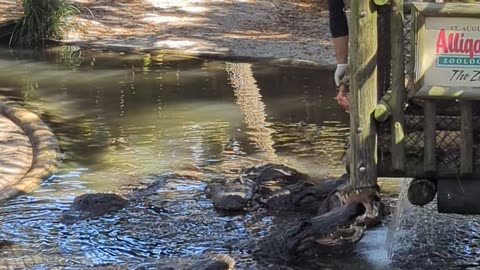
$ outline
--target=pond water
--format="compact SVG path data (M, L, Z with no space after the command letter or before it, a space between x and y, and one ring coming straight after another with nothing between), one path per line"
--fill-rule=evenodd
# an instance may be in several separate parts
M51 126L61 142L64 160L57 174L31 194L13 200L0 208L0 239L10 240L14 245L0 249L0 268L61 269L80 269L105 265L115 265L129 269L157 269L160 263L176 265L206 254L226 253L235 258L239 269L361 269L414 269L432 264L415 264L415 255L438 243L429 241L419 247L408 237L402 240L393 261L389 260L385 249L386 225L369 232L353 253L346 256L329 256L299 265L272 264L254 261L248 253L235 248L235 244L264 236L273 220L267 218L258 220L248 215L223 216L215 212L203 193L206 183L214 177L235 175L242 169L264 161L283 162L320 180L344 174L344 167L341 161L348 132L348 115L340 110L332 98L336 95L330 71L246 63L204 60L190 57L156 54L127 54L90 51L71 47L64 47L40 53L0 49L0 94L17 101L38 114ZM93 192L117 191L126 186L135 186L166 173L177 173L197 177L200 181L178 181L145 202L113 215L68 226L58 223L61 215L77 195ZM432 260L437 265L449 266L472 265L476 260L476 245L469 243L468 256L464 256L465 250L457 249L447 254L449 259ZM383 186L395 194L399 184L394 182ZM435 215L422 213L435 228ZM476 232L477 222L472 219L468 232ZM476 233L468 233L466 238L476 242ZM447 251L452 243L442 242ZM422 235L434 235L430 229ZM405 226L413 229L415 222Z

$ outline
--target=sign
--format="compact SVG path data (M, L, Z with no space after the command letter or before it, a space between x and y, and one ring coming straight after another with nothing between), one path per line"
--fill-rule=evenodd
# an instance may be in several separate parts
M420 40L418 40L417 46L417 77L423 74L423 85L453 87L480 87L480 19L476 18L446 17L425 17L425 26Z

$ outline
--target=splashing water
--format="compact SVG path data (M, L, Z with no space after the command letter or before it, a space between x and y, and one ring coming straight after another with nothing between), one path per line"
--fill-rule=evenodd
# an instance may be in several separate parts
M405 217L406 213L410 211L413 207L408 201L407 195L409 186L412 179L405 178L400 188L400 191L394 214L392 216L389 226L386 239L386 247L389 259L393 258L395 246L397 240L396 235L400 229L400 226L404 217Z

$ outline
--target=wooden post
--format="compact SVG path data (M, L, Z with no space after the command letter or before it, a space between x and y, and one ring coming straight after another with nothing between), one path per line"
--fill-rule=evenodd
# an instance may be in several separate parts
M404 21L403 12L404 0L392 0L391 5L391 24L390 28L391 34L391 45L392 89L391 100L390 102L392 110L391 122L392 138L391 152L392 154L392 169L399 172L404 172L406 164L404 138L404 111L406 94L405 83L404 47L403 30Z
M350 46L349 48L350 54L351 86L351 105L350 120L351 136L350 185L354 188L364 188L375 187L377 184L377 155L376 128L373 114L377 101L377 21L378 15L373 1L367 0L356 0L351 2Z
M426 100L424 106L425 123L424 130L424 165L426 173L432 176L436 175L437 170L436 151L436 108L435 101L431 100Z
M472 108L473 106L471 101L463 101L462 104L461 127L461 134L460 157L460 165L461 175L471 175L473 172L473 126L473 117Z
M461 175L471 175L473 172L473 147L472 149L473 141L473 113L472 106L473 106L471 101L464 101L462 106L461 125L461 134L462 138L460 148L461 159L460 160L461 171ZM469 3L475 3L475 0L465 0L462 2Z

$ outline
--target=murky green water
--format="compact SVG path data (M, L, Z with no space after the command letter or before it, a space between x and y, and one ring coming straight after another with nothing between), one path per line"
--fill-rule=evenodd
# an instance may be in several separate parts
M276 67L259 64L229 63L165 55L127 55L76 50L71 48L40 54L0 51L0 93L20 102L43 117L59 137L65 158L59 172L49 181L32 194L15 200L0 209L2 223L1 236L16 244L2 255L5 264L25 263L47 268L66 265L71 267L90 266L106 263L136 263L154 259L196 256L206 252L228 252L228 242L248 239L255 229L243 224L249 218L217 216L203 195L204 182L178 184L170 195L153 203L161 203L167 214L163 215L138 206L138 213L125 212L112 217L68 227L58 224L59 217L76 195L89 192L112 191L126 185L134 185L151 174L174 172L193 175L207 181L215 174L236 174L239 170L263 161L286 162L308 173L322 177L344 173L341 159L348 130L348 116L336 108L330 73L325 71Z
M402 240L393 263L388 259L385 243L386 227L370 231L353 254L321 258L301 265L288 265L257 262L237 245L265 234L272 221L268 218L259 220L249 215L223 216L216 213L202 192L207 181L220 175L235 175L241 169L263 161L284 162L319 179L342 174L344 170L341 159L348 130L348 116L339 109L333 99L335 94L330 71L241 63L229 63L166 55L129 55L83 51L73 48L64 48L40 54L0 50L0 94L18 101L39 114L54 130L59 137L64 155L64 162L56 175L30 195L18 198L0 208L0 238L12 241L14 245L0 250L0 269L24 268L39 269L80 269L111 264L133 269L143 267L157 269L159 263L178 265L179 261L194 259L204 254L228 253L236 259L240 269L414 269L409 256L419 250L410 239ZM133 186L168 172L173 172L195 176L201 181L177 181L145 202L104 218L66 226L58 223L62 212L67 209L75 196L88 192L117 191L124 186ZM476 260L474 255L465 256L456 248L451 260L442 260L436 265L455 266L463 257L468 261ZM420 247L428 249L428 244Z

